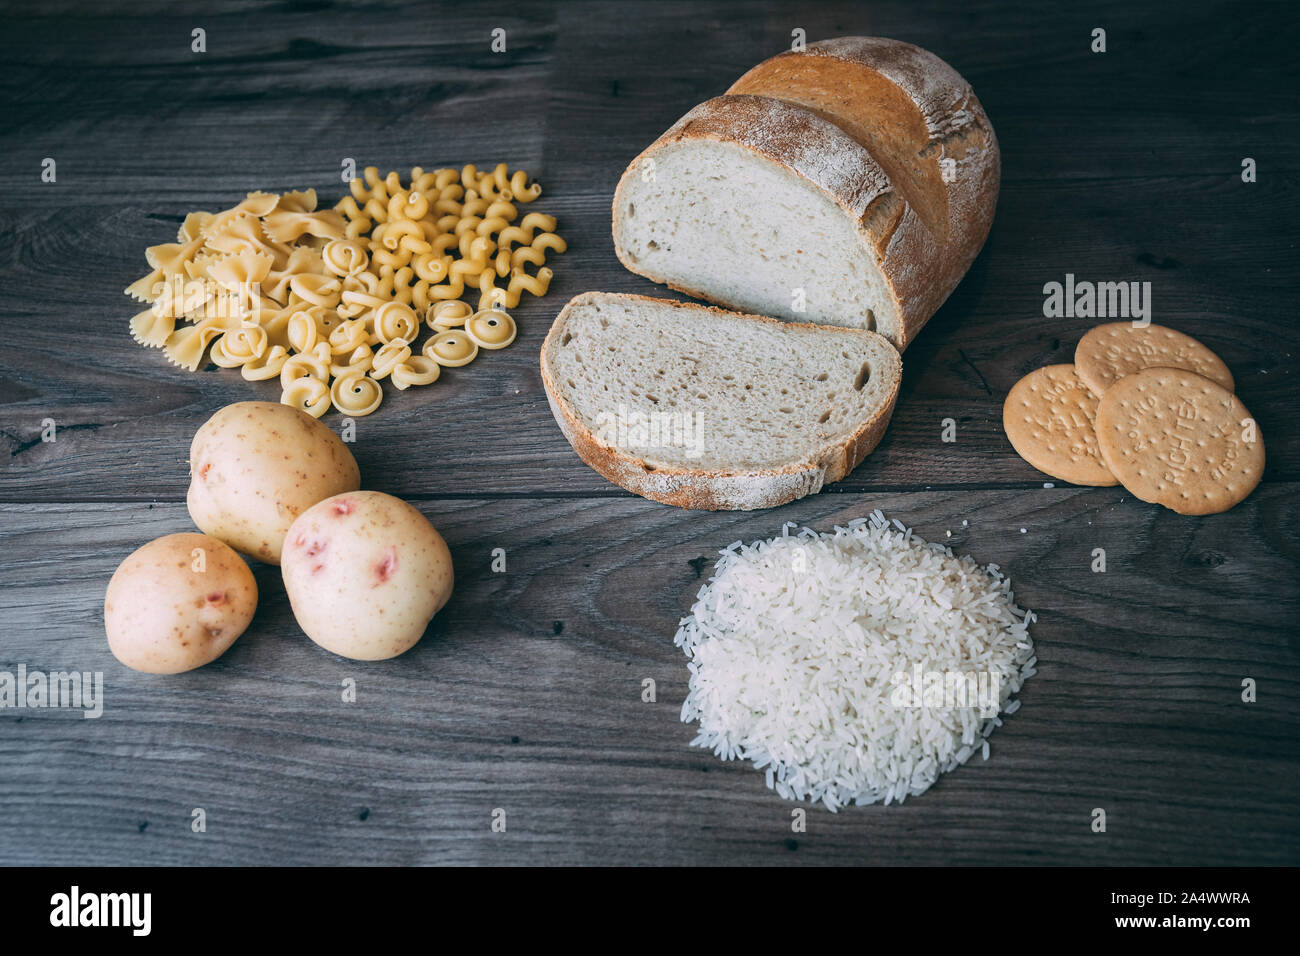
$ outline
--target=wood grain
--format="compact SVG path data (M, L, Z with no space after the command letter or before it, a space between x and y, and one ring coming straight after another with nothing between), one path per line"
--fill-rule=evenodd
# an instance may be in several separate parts
M1300 479L1300 406L1294 356L1300 353L1300 328L1277 320L1287 307L1288 289L1250 286L1240 264L1223 262L1191 232L1178 244L1145 247L1180 257L1184 265L1162 269L1138 263L1143 246L1131 246L1128 266L1113 252L1093 267L1083 239L1069 256L1042 258L1036 240L1001 219L975 268L904 355L904 383L893 423L879 449L843 483L846 489L911 488L973 482L1027 486L1047 480L1018 458L1001 432L1001 404L1012 384L1035 367L1072 360L1074 345L1095 320L1043 318L1041 286L1073 272L1081 277L1119 276L1151 281L1156 319L1206 341L1232 368L1242 400L1258 420L1269 453L1265 481ZM186 450L194 430L219 406L243 399L277 400L277 383L246 383L236 371L211 367L194 375L172 367L158 351L139 348L124 330L137 305L119 292L141 272L143 246L163 240L174 226L126 209L94 208L16 214L14 230L0 233L0 262L10 263L0 306L26 329L21 340L0 341L0 396L5 406L0 449L0 501L63 500L73 488L78 500L179 499L187 483ZM664 294L660 288L618 267L607 235L608 206L571 206L568 200L543 198L572 240L570 252L560 258L550 297L527 299L517 312L521 333L516 345L446 374L434 387L399 394L389 386L382 411L358 422L356 452L364 471L390 476L392 491L407 495L510 493L613 493L614 488L579 462L554 425L537 370L537 352L555 312L571 295L590 289ZM1244 233L1238 246L1291 276L1295 265L1281 262L1274 232L1265 225ZM1001 214L1008 220L1065 193L1039 183L1029 195L1003 199ZM75 233L88 228L113 239L88 255L74 257ZM53 444L38 441L46 417L62 428ZM958 426L956 443L941 442L942 421L951 416ZM1090 218L1082 212L1071 227L1086 236ZM68 293L52 298L40 293L51 284ZM1112 187L1108 195L1118 204L1128 188ZM1176 193L1192 203L1195 183ZM102 281L85 283L86 264ZM498 423L510 423L506 441Z
M1300 471L1294 308L1300 139L1294 6L1105 1L1074 9L985 4L707 2L315 5L246 1L201 9L150 0L111 16L80 0L9 10L0 39L6 118L0 148L0 668L103 670L108 702L98 721L55 710L0 711L0 863L1298 864L1300 555L1294 542ZM537 372L537 349L564 300L589 289L671 295L617 265L609 233L609 200L625 163L688 109L788 43L796 27L811 39L857 33L899 37L936 51L969 79L994 123L1005 158L998 216L981 259L906 354L899 408L882 446L842 484L778 510L751 514L690 514L634 498L583 467L553 424ZM519 308L520 340L427 388L396 395L358 427L354 448L368 486L413 499L447 537L456 560L458 590L423 642L403 659L364 666L327 655L297 630L273 567L255 568L263 598L253 628L216 664L164 680L126 671L107 653L101 593L118 561L152 536L191 528L183 504L190 436L221 405L278 393L215 367L189 375L129 339L124 286L142 274L144 247L170 240L186 211L231 205L249 190L314 187L334 199L346 157L385 168L507 161L536 173L571 250L556 261L552 295ZM1021 602L1038 610L1039 667L1019 711L992 738L992 760L973 762L904 806L809 813L808 833L791 833L791 805L765 790L761 774L688 746L693 731L678 720L687 669L671 638L717 548L803 521L823 529L876 507L1013 575ZM1044 318L1042 287L1071 273L1083 279L1151 281L1155 320L1198 336L1226 360L1269 448L1264 483L1231 513L1193 520L1141 503L1121 489L1050 488L1005 442L999 414L1007 389L1030 369L1065 360L1094 320ZM1095 26L1108 30L1107 54L1087 51ZM1092 808L1107 808L1108 833L1089 831ZM190 30L206 29L208 53L191 53ZM189 831L194 807L208 811L208 833ZM1258 161L1258 182L1240 182L1244 156ZM1258 703L1240 702L1244 677L1258 681ZM490 833L492 809L507 810L507 833ZM40 181L43 158L58 161L58 182ZM493 28L507 30L507 52L490 52ZM507 551L507 573L490 572L494 547ZM657 681L658 702L640 701L642 679ZM1108 554L1105 574L1088 569L1096 547ZM939 440L947 417L958 423L956 443ZM45 418L58 423L56 442L39 440ZM357 681L357 703L340 700L347 678Z
M315 647L296 629L274 567L256 567L262 599L254 625L221 660L197 672L162 679L128 671L111 658L102 634L100 591L116 563L143 540L188 527L178 505L25 505L8 508L0 526L7 662L24 661L30 669L103 671L105 715L94 721L66 711L0 711L0 845L13 863L782 863L1297 863L1291 807L1300 796L1294 722L1300 715L1293 621L1300 608L1295 537L1280 532L1300 519L1294 486L1271 486L1213 523L1186 519L1124 498L1064 489L1038 492L1031 508L1014 490L812 497L772 513L691 515L637 499L436 502L421 507L447 538L456 560L457 591L424 640L402 659L376 664L349 663ZM1020 602L1035 609L1039 671L1021 695L1025 705L993 735L991 760L971 763L904 805L830 814L812 807L807 834L790 833L791 805L765 790L761 774L688 747L693 730L677 721L688 672L671 636L711 568L714 548L777 532L785 519L827 529L878 506L929 536L1009 571ZM1092 808L1107 809L1108 833L1089 832ZM1241 679L1258 681L1259 702L1241 703ZM188 829L194 807L208 811L207 834ZM1107 572L1090 571L1092 547L1107 548ZM506 809L507 833L489 831L495 808ZM492 549L506 549L506 573L491 572ZM657 682L657 703L640 700L645 677ZM346 678L357 681L356 704L340 701Z

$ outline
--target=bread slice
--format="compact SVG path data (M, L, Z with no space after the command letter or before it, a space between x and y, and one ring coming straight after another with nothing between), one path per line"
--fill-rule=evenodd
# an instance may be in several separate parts
M553 415L582 460L614 483L644 497L689 509L742 510L775 507L814 492L850 473L878 444L892 414L901 378L901 359L882 336L865 330L790 323L698 305L634 295L590 292L575 296L558 315L541 349L541 371Z
M991 225L1000 182L1000 154L992 126L967 82L941 59L913 45L881 38L844 37L773 57L746 73L726 93L691 110L631 163L618 185L613 204L613 235L618 258L632 271L686 293L732 308L792 320L877 330L902 351L954 289L979 252Z

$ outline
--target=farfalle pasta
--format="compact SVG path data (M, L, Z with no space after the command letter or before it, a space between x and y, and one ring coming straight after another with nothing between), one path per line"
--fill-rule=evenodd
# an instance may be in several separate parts
M196 371L208 346L226 332L238 326L238 321L228 317L215 316L204 319L196 324L175 329L163 344L164 353L172 363L190 371Z
M277 209L266 214L263 218L263 226L267 236L274 241L284 243L292 242L306 235L329 240L345 239L345 220L340 213L330 210L319 212L303 212L281 209Z
M296 276L323 273L327 266L321 251L308 246L300 246L293 249L283 267L279 269L271 269L262 289L266 296L278 302L287 302L292 279Z
M130 320L129 326L131 334L137 343L148 347L161 348L174 331L176 318L168 315L160 315L151 308L140 312Z
M492 168L411 169L409 180L368 166L333 209L319 209L315 189L282 193L252 192L230 209L188 213L177 229L176 240L147 248L148 273L125 288L125 293L148 307L128 320L129 332L141 346L160 348L171 363L195 372L207 357L214 366L235 369L248 381L280 380L281 401L319 417L332 408L352 417L372 414L383 402L384 379L399 391L434 383L444 367L466 366L484 349L503 348L515 339L515 324L502 308L516 308L524 293L545 295L552 279L546 256L567 251L554 217L518 208L539 198L542 188L521 171L500 163ZM477 310L464 299L477 293Z

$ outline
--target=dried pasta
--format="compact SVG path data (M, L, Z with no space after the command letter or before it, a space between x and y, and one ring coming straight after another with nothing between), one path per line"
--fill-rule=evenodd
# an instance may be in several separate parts
M387 344L398 338L408 342L415 339L418 328L418 324L414 310L410 306L400 302L395 301L387 303L376 310L373 321L375 334L380 342Z
M465 301L453 299L438 302L429 310L426 320L428 326L436 332L461 325L474 314L474 310Z
M447 330L439 333L427 340L422 350L424 356L431 359L440 365L448 367L459 367L469 364L478 355L479 345L461 330Z
M250 381L260 381L278 378L283 366L289 357L286 349L280 345L273 345L263 358L245 363L241 368L242 377Z
M353 276L366 269L369 264L369 254L365 245L354 239L338 239L327 243L322 252L323 265L332 273L339 276Z
M330 332L328 339L330 354L337 355L352 353L357 349L371 344L370 339L371 334L364 319L350 319L342 322Z
M151 307L139 313L131 319L129 327L132 335L139 344L155 348L161 348L175 329L175 317L157 314Z
M479 312L466 321L464 329L466 335L478 346L484 349L495 350L505 348L515 340L517 333L516 325L511 317L504 311L492 309Z
M423 355L408 357L406 361L395 366L390 373L390 377L395 387L400 390L404 390L412 386L421 386L432 384L440 376L441 366L436 362Z
M396 366L407 361L411 356L411 350L408 343L402 339L396 339L388 343L374 353L370 375L376 379L388 377Z
M521 217L516 203L530 203L541 195L540 185L529 185L527 173L499 163L489 171L469 163L458 170L449 168L433 171L413 168L407 185L393 171L382 177L377 167L366 167L362 176L350 182L350 193L334 208L348 220L346 234L354 238L367 237L370 260L367 268L376 275L394 275L407 267L413 272L409 299L394 292L391 297L415 306L430 327L429 309L444 301L459 299L467 288L478 289L480 307L517 306L524 292L540 296L549 289L550 273L540 273L547 252L563 253L567 246L555 232L556 218L531 211ZM540 268L533 277L522 270L526 263Z
M345 220L339 212L332 210L308 213L281 209L264 214L263 222L266 235L274 241L285 243L292 242L305 235L309 235L329 240L344 239Z
M293 382L300 378L315 378L328 384L330 364L330 355L327 343L319 343L311 352L304 352L293 355L285 362L280 373L280 380L283 387L287 389Z
M364 345L356 347L351 354L346 357L346 361L339 361L339 356L334 356L330 366L330 374L336 378L342 377L352 374L363 375L372 369L374 354L369 346Z
M282 401L319 418L332 408L352 417L371 414L382 404L385 378L399 391L436 382L443 368L467 365L484 349L502 348L514 341L517 326L503 308L516 308L524 294L545 295L553 276L546 257L567 251L552 216L520 209L541 196L541 186L500 162L489 168L411 169L409 179L368 166L333 208L321 209L314 189L282 193L252 192L228 210L189 212L177 230L176 241L150 246L144 253L149 272L126 287L125 294L148 306L128 320L129 333L142 346L160 348L171 363L195 372L207 356L216 367L236 368L247 381L280 380ZM464 299L477 294L478 310Z
M308 376L293 380L282 391L281 402L296 408L318 418L322 417L332 405L330 388L324 381Z
M214 318L205 320L197 324L176 329L165 341L163 347L166 357L174 364L190 371L196 371L209 344L228 330L222 323L227 320Z
M346 415L359 417L371 414L380 406L383 396L382 388L378 382L362 373L349 373L335 379L330 389L330 394L333 406Z

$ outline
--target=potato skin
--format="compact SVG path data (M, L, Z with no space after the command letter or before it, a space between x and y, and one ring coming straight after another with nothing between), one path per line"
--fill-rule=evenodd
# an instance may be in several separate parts
M191 480L186 504L198 529L221 539L240 552L270 564L278 564L287 530L297 516L319 501L336 494L360 488L359 468L349 449L333 431L306 413L276 402L240 402L218 410L195 434L190 449Z
M246 629L256 610L259 590L247 564L234 550L215 537L194 533L179 533L158 538L137 549L120 564L107 586L104 611L105 625L110 650L121 663L133 669L153 674L175 674L201 667L222 655ZM202 571L195 571L197 549L202 551Z
M452 557L442 537L416 508L395 497L370 490L333 496L305 511L291 526L284 548L281 571L294 614L305 633L317 644L338 655L357 660L382 660L405 653L420 640L429 622L451 596L453 581Z

